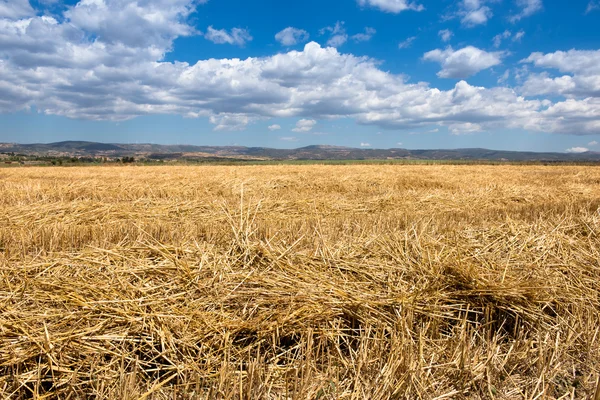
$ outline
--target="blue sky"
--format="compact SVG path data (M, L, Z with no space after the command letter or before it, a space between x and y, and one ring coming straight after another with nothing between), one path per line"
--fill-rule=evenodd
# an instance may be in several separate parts
M323 0L284 1L264 0L80 0L0 0L0 142L45 142L75 140L263 146L289 148L318 143L360 147L451 148L482 147L497 149L545 151L600 151L600 0L563 2L544 0Z

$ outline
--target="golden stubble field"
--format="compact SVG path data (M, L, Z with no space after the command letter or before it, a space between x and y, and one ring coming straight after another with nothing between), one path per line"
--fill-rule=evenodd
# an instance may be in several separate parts
M129 167L0 169L0 397L4 399L46 398L61 399L582 399L595 395L600 368L600 167L473 166L356 166Z

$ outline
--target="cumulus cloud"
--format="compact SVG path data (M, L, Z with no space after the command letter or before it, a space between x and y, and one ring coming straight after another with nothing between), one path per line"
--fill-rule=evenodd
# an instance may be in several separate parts
M417 37L415 36L411 37L410 37L399 43L398 48L401 49L405 49L411 47L413 42L415 41Z
M310 36L306 30L299 29L292 27L288 27L279 32L275 35L275 39L284 46L291 46L308 41Z
M291 136L287 136L289 137L280 137L279 139L283 141L294 142L300 141L299 140L299 139L295 137Z
M26 17L34 15L35 13L28 0L0 0L0 18L17 19Z
M312 133L318 119L353 118L357 123L393 129L426 130L435 127L448 127L452 133L461 133L495 129L518 129L569 134L600 134L600 98L592 96L553 101L527 97L511 88L474 86L462 80L449 89L441 90L423 82L411 84L403 74L394 74L381 69L379 61L340 52L332 47L325 48L314 42L307 43L302 50L245 59L203 59L193 63L164 61L177 36L196 34L186 20L199 2L172 0L117 1L83 0L58 17L39 16L17 19L0 18L0 114L33 108L42 113L80 119L121 121L145 115L176 114L192 118L207 118L217 131L242 130L252 122L274 118L303 118L296 129ZM500 62L500 55L470 48L455 51L450 48L432 53L428 57L442 64L441 75L451 77L466 76ZM535 53L523 64L559 70L573 78L597 76L598 63L594 52L573 51L565 55L557 54L547 55ZM146 25L134 26L130 34L122 38L102 33L111 18L120 19L121 8L134 3L142 10L131 9L126 24L138 18L147 19ZM77 24L68 18L79 6L78 13L89 7L91 21L84 21L79 13ZM98 18L109 19L101 24ZM151 18L148 9L156 13Z
M272 125L268 126L268 129L271 131L276 131L281 129L281 126L277 124Z
M567 153L576 153L576 154L580 153L584 153L589 151L589 149L584 147L573 147L566 150Z
M438 34L443 42L449 42L453 35L453 32L447 29L446 29L438 31Z
M248 42L252 40L253 38L246 29L237 28L233 28L229 33L226 29L219 30L215 29L211 26L209 26L205 34L205 38L217 44L228 44L240 46L244 46Z
M516 6L519 8L519 12L515 14L510 17L510 21L514 23L522 19L530 16L542 10L543 6L542 0L516 0Z
M470 134L480 132L483 130L481 125L476 123L466 122L461 123L457 123L448 125L449 131L454 135L459 135Z
M305 133L311 131L314 127L318 121L306 119L302 119L296 123L296 127L291 131L302 133Z
M596 141L592 141L588 143L588 147L589 146L593 147L598 145L599 143Z
M426 61L439 62L443 69L437 73L440 78L466 78L475 74L483 70L500 64L504 53L500 52L487 52L472 46L468 46L455 51L450 46L444 50L436 49L425 53L423 57Z
M486 24L487 22L493 15L491 8L485 5L486 0L462 0L459 4L459 9L456 15L460 17L462 25L468 28L471 28L480 25Z
M186 18L194 11L194 3L189 0L82 0L66 11L64 16L69 20L70 25L94 35L104 43L115 44L119 43L131 47L139 47L158 46L162 48L167 48L175 37L186 36L196 33L195 29L186 22Z
M363 42L371 40L374 35L376 34L376 30L375 29L370 27L366 27L364 33L361 33L353 35L352 38L355 42Z
M373 7L385 12L393 13L397 14L403 11L409 10L418 11L422 11L425 9L423 5L405 0L358 0L358 4L363 7L368 6Z
M370 143L362 142L360 143L360 147L371 147L371 144Z
M529 74L521 89L522 93L532 96L536 95L557 94L570 97L600 97L600 50L589 50L585 51L575 50L570 50L566 52L561 51L545 54L537 52L532 54L520 63L531 64L539 68L557 70L566 75L558 76L552 76L547 71Z
M322 35L329 31L330 35L326 45L333 47L339 47L343 45L348 39L348 35L346 32L343 20L342 22L338 21L333 27L327 27L320 30L320 34Z
M242 114L225 113L221 113L221 114L210 116L209 121L210 123L215 125L214 131L243 131L251 120L251 119L248 115Z

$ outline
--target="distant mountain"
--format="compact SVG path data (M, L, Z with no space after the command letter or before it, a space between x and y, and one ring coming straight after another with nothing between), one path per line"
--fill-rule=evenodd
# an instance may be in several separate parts
M127 151L123 147L114 144L80 141L65 141L46 144L12 144L13 150L10 151L42 153L55 151L60 152L79 152L90 153L112 151ZM0 148L6 148L4 145Z
M386 149L363 149L339 146L315 145L292 149L278 149L262 147L171 145L145 144L115 144L80 141L66 141L46 144L0 144L0 153L13 153L37 156L95 156L112 157L133 156L140 158L161 160L180 159L243 159L266 160L361 160L392 159L437 160L532 161L600 161L600 152L569 153L502 151L477 148L457 149L411 150L398 148Z

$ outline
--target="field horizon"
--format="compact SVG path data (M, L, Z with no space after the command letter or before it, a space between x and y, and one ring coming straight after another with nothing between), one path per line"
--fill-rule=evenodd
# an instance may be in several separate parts
M90 162L98 159L109 160L133 156L138 160L154 162L176 161L207 162L230 161L326 161L358 161L362 160L405 161L486 162L547 162L574 163L581 162L596 163L600 162L600 152L589 150L581 152L555 152L515 151L479 148L452 148L408 149L401 146L380 149L375 146L361 147L352 147L328 145L313 145L291 148L250 147L237 145L225 146L192 145L184 144L123 143L110 143L79 141L61 141L63 142L22 144L16 143L0 143L0 159L18 161L26 160L33 161L47 161L73 158L86 159Z

